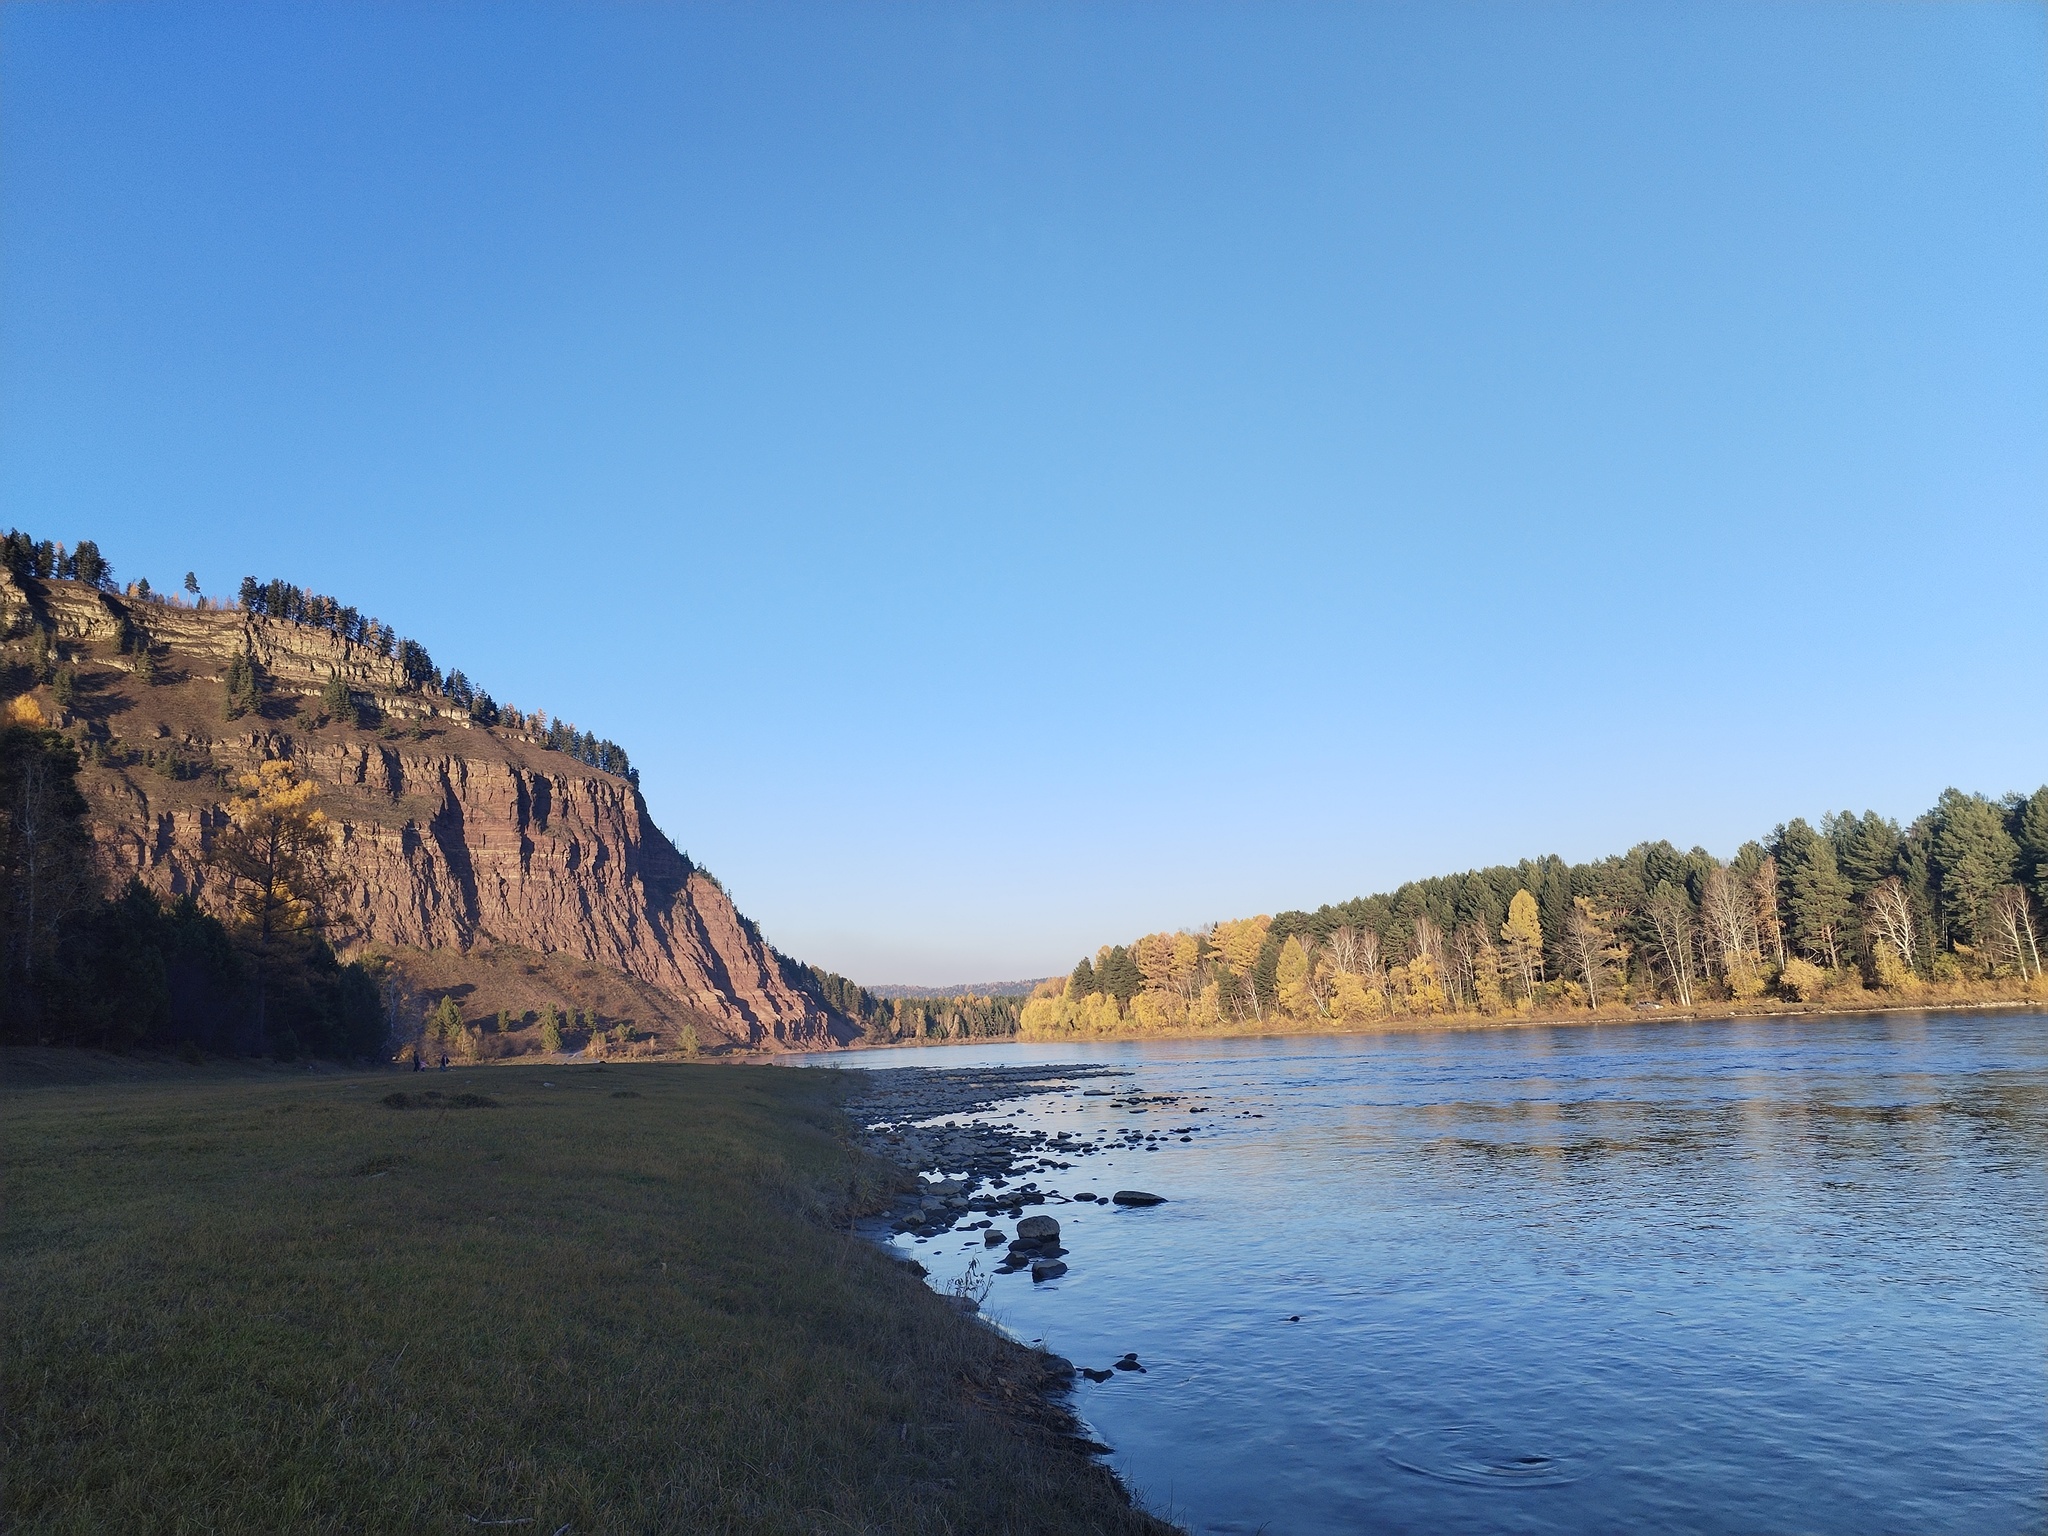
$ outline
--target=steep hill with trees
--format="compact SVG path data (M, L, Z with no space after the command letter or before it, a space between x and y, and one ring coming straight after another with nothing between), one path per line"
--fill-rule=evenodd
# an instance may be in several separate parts
M1994 801L1953 789L1905 828L1873 811L1791 820L1727 860L1654 842L1594 863L1569 865L1554 856L1407 883L1394 891L1319 908L1219 922L1197 932L1156 933L1083 959L1068 978L1042 985L1020 1015L1025 1037L1047 1038L1234 1029L1363 1028L1395 1020L1562 1016L1641 1009L1848 1008L1892 1002L2044 998L2043 953L2048 940L2048 787Z
M624 749L544 713L500 704L459 670L440 673L423 647L338 601L280 582L245 581L235 601L153 591L144 583L116 586L110 564L89 540L71 550L15 532L0 542L0 694L13 721L69 751L101 884L116 893L131 879L168 908L181 902L241 933L258 920L242 905L249 881L228 863L237 788L284 764L332 831L332 876L317 906L323 944L374 963L399 1038L414 1034L444 998L455 997L462 1032L428 1038L426 1047L486 1055L536 1044L551 1005L565 1046L603 1048L795 1049L850 1042L861 1027L812 984L808 970L778 954L718 884L652 824Z

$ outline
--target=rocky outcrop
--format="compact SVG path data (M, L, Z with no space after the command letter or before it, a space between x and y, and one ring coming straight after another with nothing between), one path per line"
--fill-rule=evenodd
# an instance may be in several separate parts
M338 827L351 943L435 951L508 944L543 955L567 954L654 986L731 1043L758 1048L814 1048L848 1039L845 1023L785 978L777 956L709 874L695 866L654 824L635 784L543 747L529 734L479 726L433 691L410 688L392 660L310 626L254 616L133 601L71 582L17 582L0 570L0 629L24 656L48 635L79 679L60 723L97 747L81 777L108 861L166 894L192 893L210 909L222 901L206 856L233 776L266 759L290 758L323 787L321 806ZM237 652L255 658L272 688L262 710L226 722L222 677ZM337 675L376 709L374 729L321 721L314 700ZM136 676L143 642L155 658L156 683Z

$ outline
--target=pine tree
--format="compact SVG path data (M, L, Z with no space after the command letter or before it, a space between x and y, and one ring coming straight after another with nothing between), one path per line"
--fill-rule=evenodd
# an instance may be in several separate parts
M76 580L94 586L111 584L113 568L102 556L95 542L91 540L80 540L70 562Z
M259 707L263 686L260 670L254 661L246 652L237 652L229 661L224 677L225 689L224 714L231 721Z
M1774 852L1794 946L1811 959L1824 962L1830 970L1840 969L1842 932L1851 912L1851 889L1837 867L1834 844L1816 833L1802 818L1779 828L1774 840Z
M451 1043L459 1042L464 1029L464 1020L459 1006L452 996L444 996L428 1017L426 1026L428 1038Z
M1110 949L1106 963L1097 968L1097 985L1100 990L1115 997L1120 1005L1127 1005L1132 997L1143 989L1144 977L1128 951L1124 946L1114 946Z
M402 639L397 642L397 658L401 670L411 686L420 687L433 680L437 675L430 656L423 646L410 639Z
M197 598L201 591L200 583L195 572L188 570L183 579L183 590L190 596Z
M1872 810L1859 817L1847 811L1824 820L1824 828L1835 849L1838 869L1849 884L1852 899L1860 903L1874 887L1897 872L1901 841L1899 826Z
M351 726L360 725L360 713L353 695L342 676L336 675L330 677L323 687L320 697L321 709L332 719Z
M563 1048L563 1034L560 1016L555 1004L550 1001L543 1010L540 1027L540 1043L543 1050L551 1053L560 1052Z
M2011 882L2020 848L2006 830L1996 807L1981 797L1952 789L1945 790L1936 805L1932 851L1941 904L1941 917L1948 939L1980 945L1988 934L1996 890Z
M1078 1001L1100 990L1091 961L1085 956L1077 965L1071 974L1068 987L1068 994L1073 1000Z
M2044 786L2021 803L2017 814L2015 838L2021 854L2020 883L2031 887L2038 902L2048 908L2048 786Z

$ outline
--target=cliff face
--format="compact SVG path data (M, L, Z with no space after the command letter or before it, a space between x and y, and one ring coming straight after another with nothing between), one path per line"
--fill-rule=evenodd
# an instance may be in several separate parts
M290 758L322 786L321 807L337 825L352 943L444 952L503 945L603 966L654 987L680 1005L678 1013L736 1044L777 1050L845 1043L823 1006L783 980L776 957L714 879L692 865L651 820L636 786L510 731L481 728L440 697L408 688L395 662L313 627L225 610L194 610L114 597L74 582L17 582L0 569L0 628L10 652L25 655L47 634L79 680L59 723L101 746L80 777L93 809L95 833L117 873L134 873L165 894L192 892L205 907L223 904L205 853L225 814L223 777L271 758ZM253 657L271 683L262 710L226 722L223 674L237 652ZM317 694L336 675L376 708L382 722L372 730L319 721ZM146 637L158 664L154 684L137 676L139 646ZM18 660L11 694L31 680Z

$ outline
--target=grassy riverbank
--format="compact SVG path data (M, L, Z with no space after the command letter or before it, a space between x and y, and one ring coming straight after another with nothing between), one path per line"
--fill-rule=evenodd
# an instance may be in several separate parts
M1108 1475L1064 1446L1036 1388L1036 1359L965 1320L843 1224L889 1177L838 1137L839 1074L705 1066L576 1066L413 1075L123 1062L50 1052L6 1053L6 1525L11 1531L474 1531L487 1521L530 1532L1163 1532L1125 1507ZM488 1096L498 1107L438 1107L461 1093Z

